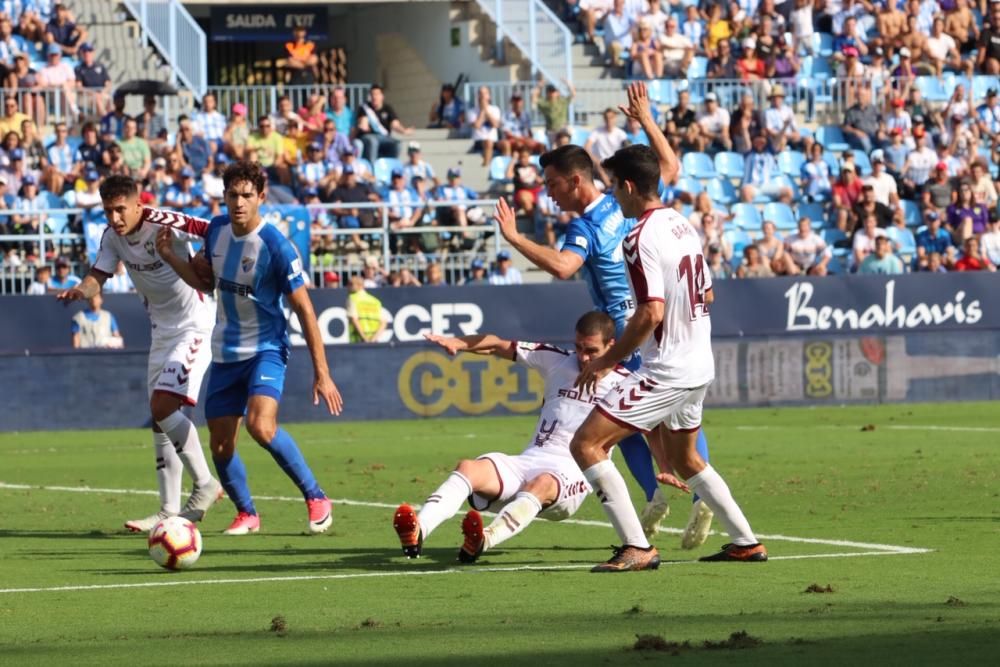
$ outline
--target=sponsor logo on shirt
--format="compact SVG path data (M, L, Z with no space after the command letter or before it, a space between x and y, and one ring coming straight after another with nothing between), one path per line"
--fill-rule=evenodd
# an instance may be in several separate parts
M127 268L132 270L141 272L150 271L154 271L164 266L162 260L158 260L154 262L145 264L141 264L128 261L124 262Z
M233 293L243 297L254 296L254 291L252 286L234 282L220 278L218 281L218 288L222 291Z

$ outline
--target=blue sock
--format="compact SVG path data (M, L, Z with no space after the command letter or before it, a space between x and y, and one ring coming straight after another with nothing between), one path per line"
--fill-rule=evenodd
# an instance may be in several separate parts
M256 515L257 511L254 506L247 481L247 475L245 466L238 454L234 452L232 458L226 459L212 458L221 483L230 499L240 512Z
M620 441L619 446L630 472L645 492L647 501L651 500L658 486L654 471L652 458L645 440L641 434L635 433Z
M707 465L709 461L709 453L707 440L703 429L699 429L696 445L696 449L698 453ZM700 497L696 494L692 494L692 502L697 502Z
M270 444L266 448L281 468L297 486L307 500L326 497L323 492L293 438L283 429L279 428Z

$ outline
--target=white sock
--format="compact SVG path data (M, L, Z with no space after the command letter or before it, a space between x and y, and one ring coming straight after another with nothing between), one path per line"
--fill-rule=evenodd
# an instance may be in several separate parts
M171 441L184 467L192 478L196 487L202 486L211 481L212 476L207 464L201 445L197 429L188 417L178 410L159 422L158 425Z
M542 505L534 495L525 491L521 491L504 507L494 520L484 531L485 543L483 550L487 550L520 533L542 511Z
M424 540L430 535L432 531L444 521L456 514L464 503L473 492L470 482L465 476L457 471L453 471L441 486L427 498L418 514L418 518Z
M625 481L611 460L603 460L583 471L584 476L594 489L596 495L624 545L646 548L650 546L644 534L638 517L632 504Z
M724 480L709 464L699 473L686 480L693 493L697 494L714 513L716 518L720 521L735 545L740 546L748 546L758 543L746 518L734 499L728 486Z
M153 436L156 459L156 472L161 506L161 510L175 514L179 513L181 506L180 500L183 469L183 465L175 450L169 437L164 433L154 432Z

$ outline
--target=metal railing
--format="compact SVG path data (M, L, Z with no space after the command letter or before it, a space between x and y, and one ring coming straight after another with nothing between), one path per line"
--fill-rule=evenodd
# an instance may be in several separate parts
M573 82L573 63L572 46L574 42L573 34L542 0L478 0L478 6L495 22L497 38L497 59L503 60L503 38L507 37L529 61L533 78L540 75L561 89L565 93L569 93L566 84Z
M85 117L95 118L109 105L110 99L102 89L68 89L61 87L0 89L0 95L16 97L18 104L18 109L34 120L38 128L59 122L65 122L69 125L74 125L81 114Z
M123 4L139 23L144 48L150 41L164 57L170 66L172 83L179 82L194 93L199 98L203 95L208 85L207 60L207 40L204 32L179 0L124 0Z
M273 113L277 108L277 99L283 95L288 95L295 110L307 105L310 97L315 94L323 95L329 104L330 96L335 88L344 88L347 101L349 109L355 110L368 99L370 84L331 84L291 86L280 84L276 86L208 86L205 92L214 94L218 102L218 107L222 113L227 115L233 103L244 103L248 109L248 120L254 124L259 116Z

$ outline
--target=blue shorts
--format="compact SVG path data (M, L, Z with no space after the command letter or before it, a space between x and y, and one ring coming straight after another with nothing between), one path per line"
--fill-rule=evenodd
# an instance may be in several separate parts
M280 402L282 393L287 363L287 352L275 350L266 350L247 360L227 363L212 362L209 371L205 409L205 415L207 419L229 416L244 416L249 397L256 395L268 396Z

